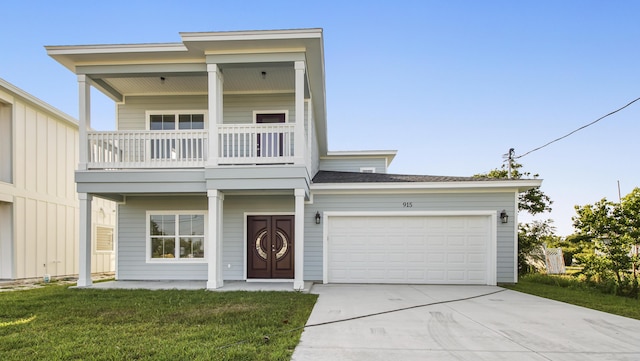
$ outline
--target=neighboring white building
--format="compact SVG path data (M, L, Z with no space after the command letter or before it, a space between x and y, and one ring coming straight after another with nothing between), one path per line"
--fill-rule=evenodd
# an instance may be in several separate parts
M78 275L78 196L75 190L74 175L78 160L78 124L75 119L0 78L0 280L8 280L41 277L47 274L52 277ZM112 235L115 223L115 204L111 201L95 198L92 227L98 239L93 238L91 246L92 273L113 272L115 268L115 249Z
M328 152L323 34L321 29L181 33L181 43L57 46L46 47L49 55L78 76L80 99L80 156L76 178L80 199L80 286L91 286L92 259L89 255L93 226L92 197L99 196L118 202L116 279L121 280L205 280L208 288L220 288L226 280L264 281L289 280L297 290L307 281L346 283L399 283L492 284L517 281L517 193L541 185L541 180L494 180L465 177L415 176L387 174L388 165L396 155L396 151L358 151ZM92 86L116 102L116 131L90 131L90 90ZM501 213L511 218L502 222Z

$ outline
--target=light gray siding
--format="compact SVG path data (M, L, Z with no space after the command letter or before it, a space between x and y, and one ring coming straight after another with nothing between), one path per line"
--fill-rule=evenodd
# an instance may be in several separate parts
M223 95L223 100L224 124L251 124L254 122L253 117L253 111L277 111L284 110L288 111L288 115L287 122L295 122L295 113L294 94L272 94L250 95L232 95Z
M357 172L360 172L362 167L375 168L375 173L386 173L386 158L382 157L378 158L366 158L346 157L338 159L334 158L328 159L326 158L320 159L319 169L325 171Z
M119 206L118 219L118 280L207 280L207 263L192 264L182 263L177 264L163 263L146 263L146 212L150 210L159 211L192 210L207 210L207 196L180 197L154 196L152 197L128 197L125 204Z
M322 280L323 268L322 256L323 252L323 244L322 225L316 225L312 218L318 210L321 214L328 211L425 211L494 211L498 213L504 208L511 217L515 214L515 193L506 192L502 193L418 193L396 194L343 194L337 195L313 194L313 204L306 205L305 214L305 280ZM515 229L514 224L511 219L507 224L497 223L497 282L515 282L514 275L514 265ZM403 202L411 202L412 208L403 207Z
M206 95L193 95L189 96L131 96L126 98L126 102L117 106L118 120L118 130L143 130L147 128L146 111L177 110L208 110L208 101ZM231 94L223 96L223 116L225 124L253 124L253 111L269 110L288 110L288 117L287 122L295 122L294 94L276 94L242 95Z
M246 240L246 235L245 231L246 223L246 215L259 214L268 214L281 213L294 214L294 199L293 195L289 196L284 195L280 196L266 196L255 195L251 196L225 196L223 205L224 213L223 236L224 240L223 249L223 279L228 280L244 280L244 270L246 266L246 250L245 246Z
M192 95L190 96L134 96L126 97L125 103L117 105L118 130L144 130L147 128L145 111L168 110L205 110L208 108L207 95Z
M181 197L128 197L126 204L119 206L118 252L119 273L117 277L121 280L162 280L166 279L189 280L206 280L208 267L206 263L190 264L186 263L172 264L165 263L159 264L146 262L146 212L151 210L158 211L207 210L207 197L203 196ZM246 265L245 246L246 241L245 224L246 215L257 214L294 213L294 196L281 195L267 196L253 195L245 196L225 196L223 203L224 220L223 225L223 280L243 280Z

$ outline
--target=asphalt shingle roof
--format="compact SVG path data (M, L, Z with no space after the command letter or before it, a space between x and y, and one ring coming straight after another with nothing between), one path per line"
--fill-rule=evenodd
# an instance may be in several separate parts
M405 183L426 182L454 182L477 181L490 181L499 179L486 178L447 176L419 175L411 175L376 173L347 172L331 171L319 171L313 178L313 183L383 183L385 182L390 183L407 182Z

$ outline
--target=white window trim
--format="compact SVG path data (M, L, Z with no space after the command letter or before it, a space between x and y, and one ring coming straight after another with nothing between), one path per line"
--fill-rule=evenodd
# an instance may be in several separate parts
M285 122L283 123L288 123L289 121L289 111L287 110L254 110L253 113L253 123L258 125L257 120L257 115L260 114L280 114L284 113L285 117Z
M360 172L363 173L376 173L376 168L374 167L360 167Z
M159 210L157 211L151 210L146 211L145 219L146 223L145 230L146 234L145 239L146 244L145 247L145 253L146 263L159 264L180 264L207 263L207 249L208 232L207 211L201 210ZM204 218L204 235L203 240L204 254L204 258L172 258L152 258L151 255L150 215L186 215L184 214L193 215L202 215ZM174 237L179 237L178 233Z
M94 227L94 249L96 254L113 254L115 251L115 228L113 225L103 224L95 224ZM112 233L112 249L110 250L99 250L98 247L98 227L107 228L111 229Z
M177 130L178 124L178 119L180 114L204 114L204 130L206 130L208 126L208 111L201 109L199 110L149 110L145 111L145 129L150 131L150 116L155 115L175 115L176 123L176 128L173 130Z

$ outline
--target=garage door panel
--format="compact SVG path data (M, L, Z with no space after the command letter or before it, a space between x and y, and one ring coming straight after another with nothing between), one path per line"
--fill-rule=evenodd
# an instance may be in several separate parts
M398 283L487 284L487 254L491 237L489 216L405 216L387 217L341 216L329 218L328 251L327 273L329 282L342 283Z

